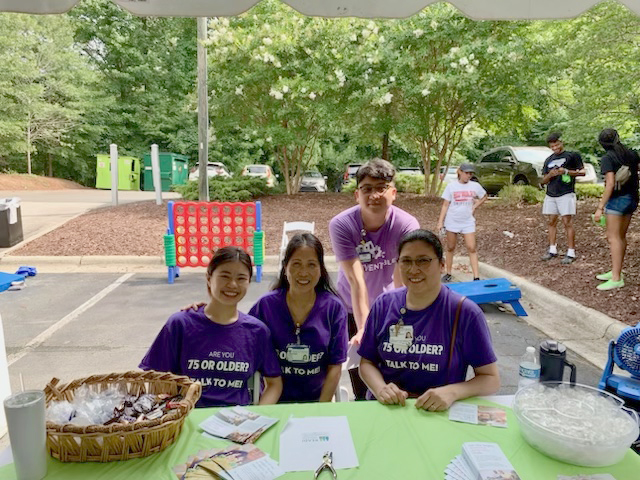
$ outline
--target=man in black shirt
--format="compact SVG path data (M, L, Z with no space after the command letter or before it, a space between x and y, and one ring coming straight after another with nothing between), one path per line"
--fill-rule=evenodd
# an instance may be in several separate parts
M548 217L548 227L549 249L541 260L550 260L558 255L556 241L558 217L561 217L566 232L568 248L565 256L562 261L563 264L571 264L575 259L575 232L573 224L573 218L576 212L575 177L586 175L580 153L565 151L563 143L560 139L561 133L552 133L547 136L546 142L554 153L546 159L543 167L541 184L547 185L546 193L542 213Z

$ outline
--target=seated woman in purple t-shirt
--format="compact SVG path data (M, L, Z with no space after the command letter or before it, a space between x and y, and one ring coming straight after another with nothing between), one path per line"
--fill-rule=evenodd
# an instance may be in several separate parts
M415 407L433 411L447 410L453 402L473 396L494 394L500 387L500 378L488 327L482 311L475 303L462 297L441 284L441 274L444 266L442 245L436 235L426 230L416 230L405 235L400 242L398 252L398 263L404 287L384 293L377 298L369 313L362 342L358 352L361 356L360 375L374 397L383 404L404 404L408 397L417 398ZM465 382L468 366L473 368L475 376ZM460 309L456 329L454 327L457 309Z
M270 332L261 321L237 310L237 305L246 294L252 275L251 257L239 247L225 247L216 251L208 266L206 277L210 300L208 304L173 314L162 329L139 365L144 370L166 371L190 377L202 383L202 395L196 406L201 407L236 405L247 405L252 401L247 382L257 370L263 375L266 385L260 399L260 404L275 404L279 399L282 389L280 366L272 344Z
M272 291L262 296L252 308L250 314L262 320L269 327L280 362L283 378L283 391L280 402L324 402L331 401L340 379L341 365L346 359L348 341L346 308L333 290L324 262L324 251L321 242L313 234L303 233L292 237L286 249L279 277Z

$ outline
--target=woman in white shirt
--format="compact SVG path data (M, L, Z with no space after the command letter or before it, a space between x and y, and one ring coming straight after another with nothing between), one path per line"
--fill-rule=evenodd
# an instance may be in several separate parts
M437 225L437 231L446 230L446 263L446 272L442 279L444 283L452 281L452 268L458 233L463 235L469 257L474 279L479 281L479 267L476 246L474 213L477 207L486 201L487 195L483 187L471 179L475 171L474 165L464 162L457 170L458 180L447 185L442 195L444 200Z

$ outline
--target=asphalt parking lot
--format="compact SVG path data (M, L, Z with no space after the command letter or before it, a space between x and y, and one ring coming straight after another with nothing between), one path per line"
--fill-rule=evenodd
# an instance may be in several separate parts
M12 390L20 390L20 374L23 379L25 388L43 388L51 378L58 377L64 382L88 375L137 369L139 361L169 315L192 302L206 300L204 273L185 270L172 286L167 283L166 273L42 273L27 279L27 287L22 290L0 293L0 313L2 317ZM482 305L490 326L502 377L501 394L515 393L518 379L518 362L527 345L537 345L546 338L541 332L498 304ZM578 383L596 385L601 374L600 370L569 350L568 359L577 364ZM266 273L261 283L252 283L247 295L240 305L240 310L248 311L258 297L267 291L275 278L275 273Z

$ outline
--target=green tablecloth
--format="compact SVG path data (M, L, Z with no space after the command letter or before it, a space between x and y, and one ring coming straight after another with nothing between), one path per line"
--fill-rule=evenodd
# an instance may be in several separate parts
M461 444L471 441L494 442L499 444L523 480L556 480L558 474L569 475L603 473L610 473L618 480L640 480L640 457L630 450L619 464L603 468L577 467L552 460L528 446L520 434L516 419L508 408L508 429L451 422L447 413L431 413L415 409L411 400L406 407L384 406L375 401L365 402L279 405L248 408L280 420L257 441L257 446L277 460L279 456L279 436L289 417L347 415L360 464L358 468L338 471L339 480L359 479L364 480L411 480L415 479L436 480L444 478L444 469L453 457L461 453ZM203 449L226 446L229 442L204 438L196 425L213 413L216 409L196 409L190 414L178 442L163 452L146 458L101 464L66 464L50 459L46 479L75 480L99 479L112 480L153 479L175 479L170 468L185 461L189 455ZM16 479L13 466L8 465L0 469L0 479ZM291 480L313 478L307 471L287 474L281 478ZM491 404L485 400L475 399L470 401L481 404Z

